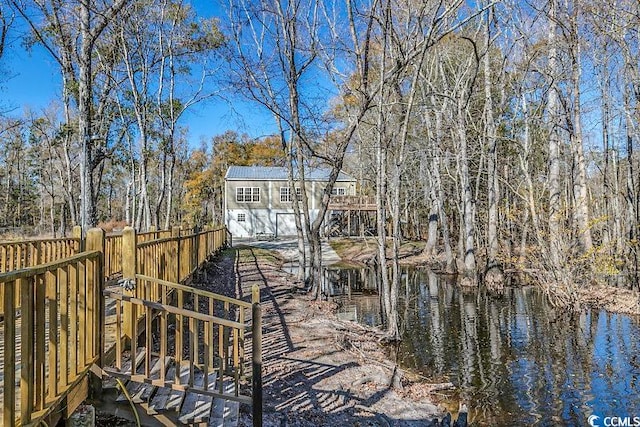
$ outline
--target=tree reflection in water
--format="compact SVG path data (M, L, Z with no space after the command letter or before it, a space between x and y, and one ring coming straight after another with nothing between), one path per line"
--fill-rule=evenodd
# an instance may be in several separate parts
M447 378L459 387L454 400L464 400L470 408L470 417L480 425L586 425L588 415L609 416L640 416L640 322L628 316L608 313L600 310L590 310L572 318L548 306L542 294L532 287L508 288L499 296L491 295L482 289L463 290L453 282L428 270L409 269L404 274L400 319L403 330L403 340L397 351L400 364L437 381ZM339 303L341 317L372 325L383 324L374 274L366 269L334 269L328 272L325 291Z

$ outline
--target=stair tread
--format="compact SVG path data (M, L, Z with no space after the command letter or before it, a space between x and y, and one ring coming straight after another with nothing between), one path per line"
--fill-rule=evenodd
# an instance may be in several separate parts
M188 423L199 423L207 421L210 417L211 409L213 401L213 397L194 392L188 391L186 394L179 419L179 422L187 424ZM196 369L194 375L194 386L200 388L204 388L204 381L205 375L203 371L197 368ZM215 372L210 372L207 377L208 379L208 390L215 390L216 374Z
M144 369L143 365L142 363L145 357L145 349L141 346L137 351L135 358L135 372L140 374L140 369ZM140 388L140 383L133 382L128 380L125 385L127 392L132 398L137 394ZM126 373L131 373L131 358L130 358L124 362L122 366L121 372ZM121 389L116 399L116 402L124 402L129 401ZM133 399L134 403L141 403Z
M176 390L168 388L163 388L160 390L164 391L164 390L168 391L167 399L164 408L159 408L159 410L164 410L168 411L173 410L177 411L181 408L185 395L185 391ZM187 384L189 377L189 363L184 363L180 366L179 373L179 384ZM175 377L175 367L174 369L173 380Z
M158 387L150 384L145 383L141 383L135 395L136 396L132 396L134 403L138 403L147 402L154 392ZM152 380L156 380L160 378L160 373L162 366L160 358L156 357L152 357L151 362L151 366L149 378ZM171 359L170 357L165 357L165 370ZM143 369L140 373L144 373Z
M213 405L211 412L211 417L208 424L209 427L234 427L238 425L239 407L239 403L234 401L227 400L219 398L214 398ZM234 391L234 382L224 382L224 394L232 394Z
M169 397L171 393L171 389L166 387L162 387L157 390L152 399L149 405L149 414L155 414L159 412L157 411L165 410ZM172 381L175 379L175 375L176 369L175 362L171 359L167 366L167 370L165 376L165 381Z

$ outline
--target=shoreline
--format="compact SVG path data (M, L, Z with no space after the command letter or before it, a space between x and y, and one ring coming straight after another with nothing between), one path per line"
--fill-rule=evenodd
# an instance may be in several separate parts
M640 291L627 288L593 283L582 286L576 288L579 303L582 309L603 309L611 313L628 315L636 318L640 317ZM360 239L352 239L348 241L335 239L331 241L334 248L344 262L366 267L376 255L375 243ZM408 242L402 246L400 264L406 266L432 268L439 263L436 257L427 257L421 254L421 250L424 246L424 242ZM542 288L541 284L532 280L531 285Z
M241 297L250 295L251 286L258 284L261 288L263 307L263 342L264 426L307 426L338 425L401 426L412 427L432 425L432 420L442 418L447 410L438 404L434 394L453 385L440 383L432 384L411 380L412 374L404 372L388 358L386 350L381 342L382 330L337 319L336 303L311 300L306 293L298 292L304 286L281 268L285 260L282 256L274 256L275 248L262 249L246 245L233 247L236 259L234 263L229 261L229 254L224 254L219 269L231 271L236 283L236 293ZM240 425L251 426L250 408L243 408L240 415Z

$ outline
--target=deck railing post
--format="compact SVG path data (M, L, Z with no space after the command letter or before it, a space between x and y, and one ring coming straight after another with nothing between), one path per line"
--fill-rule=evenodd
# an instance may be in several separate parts
M259 301L252 304L252 415L253 427L262 427L262 316L261 318L262 311ZM259 299L259 290L258 292L258 301Z
M171 267L173 272L170 280L171 280L175 283L179 283L180 276L180 235L181 229L178 225L171 228L171 235L174 239L175 251L172 255L171 263Z
M91 358L97 357L95 362L98 367L102 367L102 356L104 353L104 322L105 298L103 294L104 282L104 272L105 238L103 229L98 228L93 228L87 231L86 246L87 251L96 251L100 252L98 258L92 261L87 265L92 266L87 273L87 301L91 303L92 316L91 321L92 330L89 332L92 336L90 341L91 345ZM99 396L102 391L102 378L91 375L91 389L94 396Z
M136 284L136 278L135 280L137 261L137 237L135 229L131 227L125 227L123 231L122 240L122 271L123 281L128 282L123 290L123 294L133 297ZM129 340L133 339L130 332L133 325L133 305L130 303L124 303L123 322L123 333ZM135 350L135 344L131 342L131 348Z
M252 286L252 304L259 303L260 303L260 290L259 285L256 284Z
M76 246L76 253L79 253L83 251L82 226L77 225L72 228L72 238L77 239Z
M16 394L15 380L16 372L16 351L15 342L16 338L15 329L15 317L14 290L17 284L14 280L10 282L5 282L3 287L0 288L4 293L4 297L3 301L4 305L4 338L5 342L4 351L4 367L3 365L4 382L2 391L4 396L3 407L3 426L8 427L13 426L15 422Z

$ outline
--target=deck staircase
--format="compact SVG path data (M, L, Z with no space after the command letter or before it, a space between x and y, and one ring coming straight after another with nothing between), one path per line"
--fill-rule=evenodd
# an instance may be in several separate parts
M179 284L137 274L138 289L129 293L106 289L103 294L116 302L112 312L115 319L116 341L114 358L108 366L103 368L103 374L116 380L106 382L106 388L115 388L119 385L115 403L122 406L124 410L133 403L151 419L162 418L165 424L202 425L224 427L238 425L239 403L253 404L249 372L254 352L252 345L256 338L260 342L261 334L251 319L260 317L259 305ZM252 299L259 301L259 291L256 287ZM135 354L130 350L132 342L137 344Z
M201 274L206 275L205 265L230 242L228 231L221 227L186 234L176 227L165 234L155 233L138 234L131 228L126 228L121 235L105 237L102 229L88 229L85 238L0 244L0 314L13 313L0 321L0 426L9 427L24 425L57 425L60 420L68 419L84 400L90 398L108 404L107 395L113 396L113 405L142 407L142 425L203 424L217 426L237 425L239 404L251 405L253 426L260 427L262 420L261 344L261 314L259 288L254 288L249 302L187 286Z
M125 394L115 379L105 381L104 388L114 390L108 394L115 395L115 404L121 406L122 411L129 411L132 402L139 412L143 411L151 419L159 415L177 425L204 425L218 427L234 427L238 425L239 407L241 402L190 391L178 390L168 387L157 386L151 383L126 380L120 383L125 387ZM179 384L188 384L191 367L189 361L182 361L179 369L174 358L166 357L164 365L158 356L154 355L151 361L151 370L150 381L156 381L160 380L160 373L164 370L165 381L175 383L176 372L179 372ZM196 389L205 388L213 393L233 395L235 386L233 382L229 381L219 382L217 371L211 369L208 375L197 365L194 369L193 385ZM136 357L136 372L139 376L144 374L144 365L145 353L144 349L140 348ZM131 360L126 360L121 371L125 372L131 370Z

